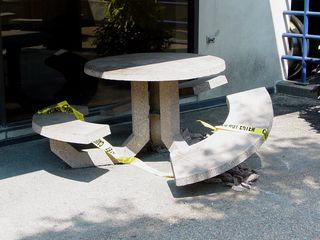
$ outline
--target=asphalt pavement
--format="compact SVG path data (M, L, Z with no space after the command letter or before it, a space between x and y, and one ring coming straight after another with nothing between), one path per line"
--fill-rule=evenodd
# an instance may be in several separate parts
M155 176L131 165L108 166L97 168L71 169L50 152L47 139L43 139L11 145L0 148L0 240L65 240L140 239L278 239L307 239L320 239L320 109L319 100L276 94L273 98L275 116L272 131L267 141L256 154L249 158L246 163L258 171L260 178L249 192L238 192L223 184L207 183L199 183L184 187L176 187L173 181ZM182 113L181 126L193 132L204 131L194 120L200 119L217 124L222 123L227 114L227 106ZM167 152L157 153L144 152L141 157L151 166L161 170L170 170L169 156ZM118 144L131 132L128 125L113 126L113 135L110 140Z

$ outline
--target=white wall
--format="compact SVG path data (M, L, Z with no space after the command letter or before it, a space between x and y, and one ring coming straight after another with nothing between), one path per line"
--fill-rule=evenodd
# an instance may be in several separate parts
M223 58L226 62L227 68L226 73L229 83L224 86L199 95L199 100L220 96L261 86L273 87L276 81L284 80L284 73L280 58L284 53L283 41L281 35L285 30L285 26L282 12L286 7L285 0L199 0L199 53L214 55ZM216 36L215 44L207 44L206 39L207 35Z

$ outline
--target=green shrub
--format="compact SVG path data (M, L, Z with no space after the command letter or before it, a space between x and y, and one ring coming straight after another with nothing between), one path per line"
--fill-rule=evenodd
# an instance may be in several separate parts
M96 30L96 39L95 43L97 48L97 52L102 55L112 55L129 53L161 51L169 46L169 42L170 34L165 31L162 26L160 21L160 8L158 4L155 0L109 0L106 7L105 14L105 18L102 25Z

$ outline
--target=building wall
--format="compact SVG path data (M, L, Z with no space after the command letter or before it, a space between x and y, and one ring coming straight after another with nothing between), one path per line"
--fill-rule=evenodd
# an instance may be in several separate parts
M284 45L281 35L285 30L285 26L282 11L287 8L286 0L203 0L199 0L199 24L198 47L200 54L211 54L223 58L226 62L226 73L229 83L219 88L203 93L199 96L199 100L221 96L261 86L273 87L276 82L285 79L283 65L280 58L284 53ZM206 43L206 36L215 36L215 42L211 44Z

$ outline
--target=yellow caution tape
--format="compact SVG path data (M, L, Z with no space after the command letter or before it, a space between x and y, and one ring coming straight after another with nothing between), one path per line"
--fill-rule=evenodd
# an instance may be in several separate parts
M134 156L128 157L123 157L118 155L118 154L111 144L104 139L102 138L101 138L91 143L93 143L96 147L97 147L102 150L104 150L108 157L115 163L130 164L138 167L141 168L146 171L158 176L166 178L174 178L173 174L172 173L168 173L162 172L151 167L146 164L138 158Z
M103 138L101 138L92 142L93 146L94 145L105 152L108 157L116 164L117 163L128 164L134 165L146 171L158 176L168 178L174 178L173 174L172 173L168 173L162 172L150 167L138 158L134 156L126 157L119 156L116 152L113 146L107 141ZM38 111L37 114L50 114L56 112L62 112L72 114L76 119L84 121L84 117L82 113L77 110L70 105L69 105L67 101L62 101L54 106L45 108L43 109Z
M69 105L67 101L62 101L54 106L45 108L36 112L39 114L48 114L56 112L60 112L67 113L74 115L78 120L84 120L84 118L83 114L74 108L70 105Z
M218 126L212 126L212 125L201 120L196 120L199 122L205 127L210 129L214 131L223 130L230 131L234 131L243 132L251 134L258 135L262 136L265 142L268 137L269 133L268 129L264 128L251 127L237 124L225 124Z

